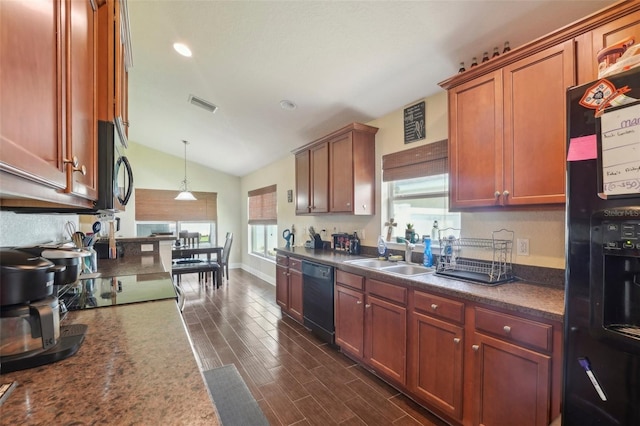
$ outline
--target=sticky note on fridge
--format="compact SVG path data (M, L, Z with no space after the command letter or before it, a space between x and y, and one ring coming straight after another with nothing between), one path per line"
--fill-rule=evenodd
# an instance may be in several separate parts
M567 157L567 161L577 161L588 160L597 158L597 139L595 134L576 138L571 138L569 142L569 147Z

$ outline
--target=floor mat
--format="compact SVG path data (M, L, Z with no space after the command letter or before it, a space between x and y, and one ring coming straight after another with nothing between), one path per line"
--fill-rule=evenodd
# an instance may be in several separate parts
M250 426L270 425L234 364L230 364L203 372L205 380L219 415L221 421L224 426Z

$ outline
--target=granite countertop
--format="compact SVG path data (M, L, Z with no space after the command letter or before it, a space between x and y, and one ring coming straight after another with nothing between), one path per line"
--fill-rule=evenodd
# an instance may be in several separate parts
M485 304L554 321L562 322L564 317L564 289L522 281L510 282L495 286L490 286L452 279L433 274L429 274L410 277L397 275L345 263L348 260L353 260L366 257L345 254L328 250L316 250L299 247L277 249L278 253L294 256L334 266L338 269L368 277L448 296Z
M39 367L0 375L1 383L17 381L18 385L0 408L0 425L32 424L137 424L208 425L220 424L216 409L210 397L192 349L187 330L175 300L169 299L69 312L61 325L84 324L88 326L85 338L77 353L66 359ZM170 280L170 274L164 271L159 255L138 256L132 256L115 259L100 259L98 271L104 276L150 274L165 275Z
M167 272L164 267L159 253L151 252L148 254L143 254L136 256L124 256L114 259L98 259L98 266L97 270L103 276L131 275Z

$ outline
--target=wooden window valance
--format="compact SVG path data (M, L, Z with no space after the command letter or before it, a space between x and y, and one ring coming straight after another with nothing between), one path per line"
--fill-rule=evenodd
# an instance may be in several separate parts
M272 185L267 187L257 189L248 192L248 202L249 206L248 219L248 224L277 224L277 185Z
M207 192L192 192L197 199L196 201L178 201L174 199L179 192L176 190L160 190L135 188L135 219L138 221L217 221L217 193Z
M439 141L383 156L382 161L383 176L382 180L386 182L391 181L443 174L448 172L448 140Z

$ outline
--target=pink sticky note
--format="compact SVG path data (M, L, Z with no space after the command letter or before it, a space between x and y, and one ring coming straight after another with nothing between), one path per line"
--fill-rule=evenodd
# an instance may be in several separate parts
M597 158L597 139L595 134L576 138L571 138L570 141L567 157L567 161L577 161L595 159Z

